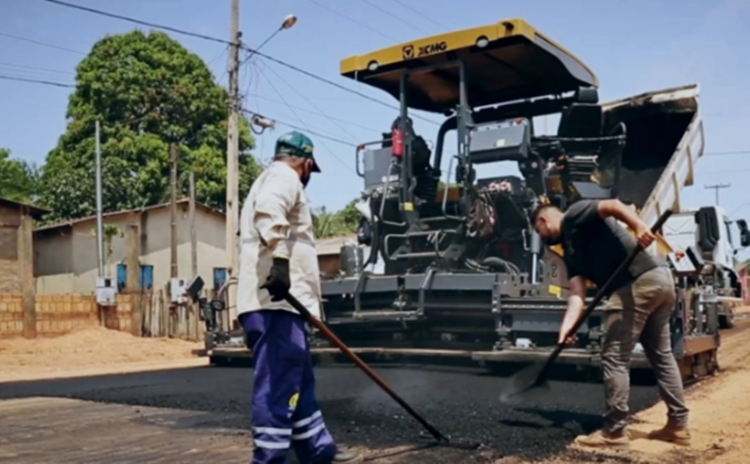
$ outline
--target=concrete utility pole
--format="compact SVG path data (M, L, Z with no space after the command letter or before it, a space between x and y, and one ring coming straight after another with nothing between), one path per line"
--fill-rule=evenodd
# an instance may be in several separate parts
M715 191L715 203L717 206L720 204L719 197L719 193L720 189L728 188L731 187L731 183L729 184L720 184L706 185L705 188L708 189L714 189Z
M196 209L195 184L194 172L190 172L189 177L189 222L190 232L191 254L191 268L192 272L191 277L195 277L198 273L197 241Z
M170 226L171 231L170 250L171 276L173 278L178 277L177 256L177 230L176 226L177 218L177 171L178 149L177 144L174 143L170 144L171 166L171 200L170 217L171 221Z
M239 107L239 87L238 83L240 38L239 23L239 0L232 0L231 21L231 35L230 39L232 43L230 56L229 71L230 110L229 115L227 141L227 175L226 198L226 241L227 263L227 278L230 279L237 276L238 249L237 238L239 217L238 198L239 156L239 136L238 129ZM235 322L237 317L236 298L236 286L229 286L228 291L228 298L229 320Z
M100 122L96 119L95 124L95 174L96 178L95 183L96 187L96 231L98 266L98 277L104 277L104 261L105 263L103 240L104 240L103 227L102 187L102 169L100 139Z

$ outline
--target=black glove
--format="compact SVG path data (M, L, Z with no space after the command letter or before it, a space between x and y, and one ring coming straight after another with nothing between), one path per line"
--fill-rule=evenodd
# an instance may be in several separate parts
M273 257L273 264L266 280L260 287L262 289L266 289L272 297L270 301L281 301L288 293L290 288L289 261L288 259L277 257Z

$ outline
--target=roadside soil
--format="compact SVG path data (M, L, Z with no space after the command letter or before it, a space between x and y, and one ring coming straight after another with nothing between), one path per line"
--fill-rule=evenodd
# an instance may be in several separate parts
M630 429L631 437L631 450L627 452L617 452L597 453L580 449L574 444L558 457L544 462L559 464L575 464L583 462L612 463L634 463L685 464L699 463L728 464L747 464L750 460L747 445L750 441L750 396L747 391L750 380L750 318L744 316L736 319L736 328L723 332L719 360L722 370L719 374L688 389L686 393L688 405L691 411L691 423L692 443L690 447L682 447L645 439L647 432L661 427L666 419L666 408L660 403L635 415ZM506 459L495 464L527 464L523 461Z
M465 454L455 460L455 464L484 463L494 461L495 464L527 464L542 462L554 464L600 463L611 464L633 463L652 464L744 464L750 462L746 445L750 440L750 397L747 393L750 382L750 316L742 315L736 318L736 328L723 332L719 358L722 369L720 374L690 387L687 392L687 399L691 412L692 445L686 448L644 439L648 431L659 427L664 423L666 410L661 403L638 413L633 417L631 450L627 452L593 452L571 445L557 456L540 461L532 461L515 458L498 459L490 453L478 452L467 460ZM190 354L199 344L172 339L140 339L124 333L97 328L82 330L57 338L31 340L17 339L0 341L0 382L49 378L123 373L206 365L206 358L196 358ZM400 450L394 447L392 460L380 458L375 461L382 464L406 462L401 458L409 459L409 453L399 458L395 456ZM384 451L360 448L366 455L372 453L382 456ZM438 459L442 451L436 450L435 462L452 462ZM737 313L747 313L747 307Z
M175 339L157 338L141 338L122 332L96 327L77 330L59 337L30 339L18 338L0 340L0 382L44 379L42 378L73 377L102 374L133 372L171 367L175 368L207 364L206 358L196 358L190 351L203 346L198 343Z

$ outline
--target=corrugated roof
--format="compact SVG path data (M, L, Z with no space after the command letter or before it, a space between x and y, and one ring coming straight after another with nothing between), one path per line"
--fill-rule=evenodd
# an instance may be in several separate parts
M56 229L62 227L68 227L78 223L96 219L95 215L85 217L57 223L45 225L35 229L36 231ZM132 213L138 213L150 210L164 208L170 206L170 202L161 204L135 209L104 213L103 218ZM224 213L214 209L199 202L196 202L196 208L204 210L223 217ZM189 199L185 198L177 200L177 204L184 204L189 202Z
M0 204L8 207L15 208L28 208L31 213L32 217L36 218L49 213L52 211L29 204L5 198L0 197Z
M339 254L342 246L348 243L357 243L357 236L353 234L348 236L333 237L321 239L316 239L316 250L318 255L328 255Z

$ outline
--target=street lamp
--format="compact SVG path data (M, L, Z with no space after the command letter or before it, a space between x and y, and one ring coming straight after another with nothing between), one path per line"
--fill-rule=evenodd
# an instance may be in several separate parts
M275 31L265 40L256 48L250 52L243 62L246 62L265 45L271 40L281 31L290 29L297 23L297 19L296 15L288 14L284 19L279 28Z
M294 26L297 22L297 18L295 15L291 14L287 15L282 23L280 30L289 29Z

